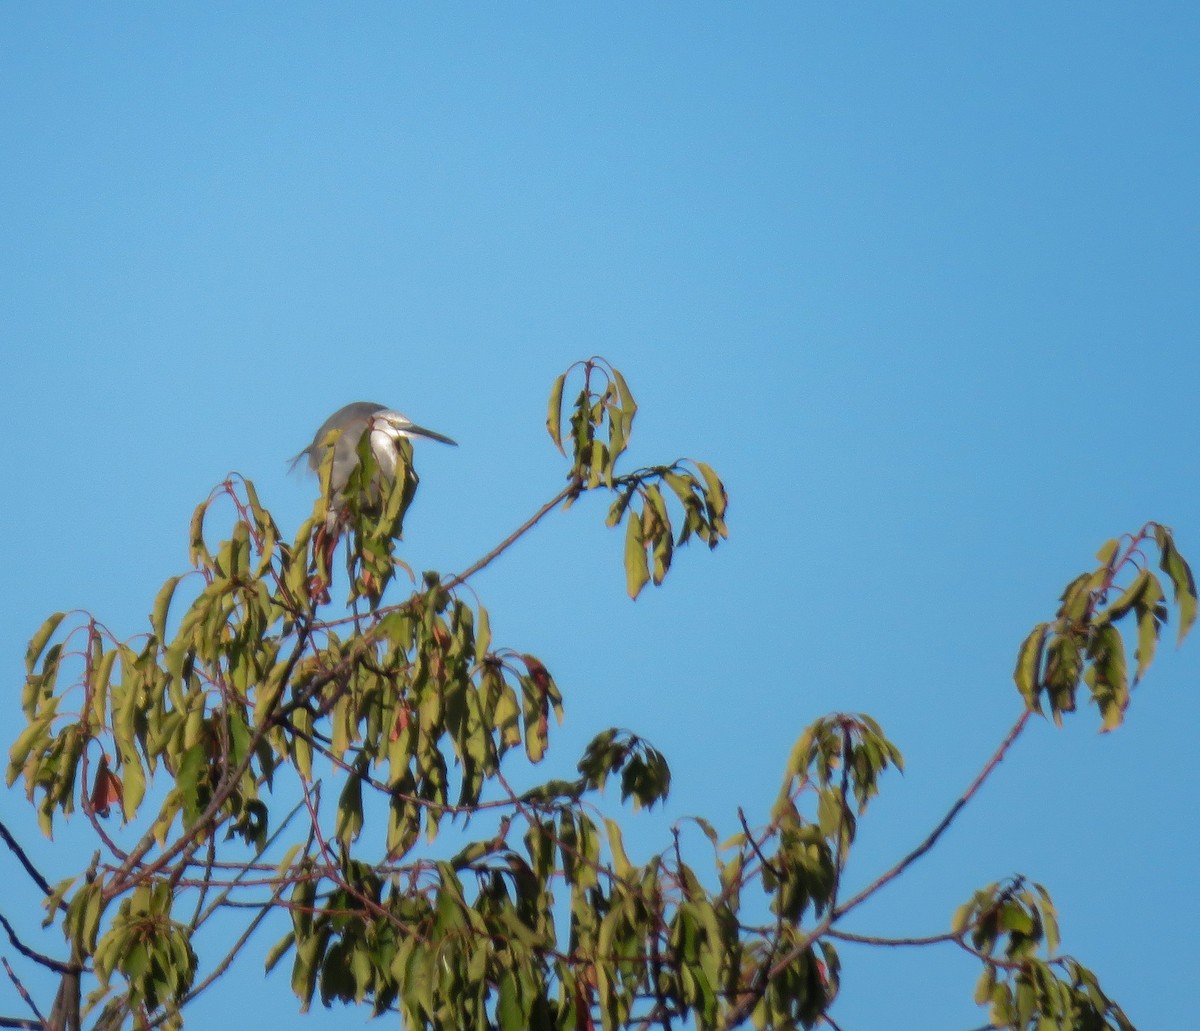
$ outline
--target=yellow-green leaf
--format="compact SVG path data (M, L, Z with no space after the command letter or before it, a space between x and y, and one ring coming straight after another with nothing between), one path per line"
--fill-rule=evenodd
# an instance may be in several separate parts
M47 643L64 618L66 614L62 612L57 612L48 617L32 638L26 652L26 671L31 674Z
M627 589L630 597L635 600L650 578L642 528L642 517L632 517L627 520L627 529L625 543L624 558L627 581Z
M557 449L565 456L561 435L561 410L566 374L564 373L555 380L550 394L546 424L548 432Z

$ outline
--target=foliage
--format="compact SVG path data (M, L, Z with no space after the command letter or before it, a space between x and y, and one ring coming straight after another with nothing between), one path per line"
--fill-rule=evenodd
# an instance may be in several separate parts
M50 886L3 831L45 895L46 923L62 927L68 959L22 952L63 979L46 1027L182 1027L188 1002L218 980L270 913L288 913L290 928L267 955L268 970L287 959L300 1005L356 1003L399 1015L405 1028L560 1029L671 1027L685 1019L701 1028L837 1026L830 1010L840 986L839 941L902 942L847 933L842 919L929 851L1043 705L1060 721L1086 688L1107 730L1118 726L1131 697L1124 633L1136 639L1134 681L1145 675L1171 605L1145 554L1152 546L1170 585L1182 640L1197 617L1196 584L1168 529L1153 523L1100 549L1099 568L1069 583L1055 619L1037 626L1020 649L1014 677L1025 708L993 756L935 829L880 878L847 899L842 882L860 823L887 770L903 768L900 752L869 716L837 714L817 721L796 742L768 823L722 840L706 819L684 820L662 852L637 865L626 856L620 825L595 803L609 779L636 809L665 799L671 778L665 758L640 736L611 728L597 733L577 764L577 777L518 791L511 786L513 763L542 761L564 697L537 656L493 642L488 611L465 588L470 578L546 516L591 491L609 494L608 526L625 523L624 565L630 597L667 577L677 547L695 537L713 549L726 537L726 489L709 465L688 460L618 473L638 408L620 372L594 358L558 377L551 394L547 431L570 464L566 486L493 551L456 576L426 572L405 598L390 599L406 566L394 554L417 483L405 442L395 479L382 484L365 434L358 469L340 498L331 494L328 456L313 512L289 545L248 480L227 480L197 509L190 534L193 572L169 579L154 601L146 634L121 642L91 615L51 616L30 643L22 702L25 724L10 750L8 784L21 780L45 834L79 809L99 849L87 871ZM915 943L953 942L983 965L976 996L996 1028L1131 1028L1090 971L1060 951L1057 919L1047 890L1018 878L981 889L957 911L948 932ZM198 934L219 913L253 914L224 956L201 958ZM346 562L346 607L331 606L332 556L340 540ZM233 504L228 538L209 544L215 506ZM573 381L580 387L564 425L564 394ZM704 839L700 860L684 850ZM80 982L92 986L80 1013Z

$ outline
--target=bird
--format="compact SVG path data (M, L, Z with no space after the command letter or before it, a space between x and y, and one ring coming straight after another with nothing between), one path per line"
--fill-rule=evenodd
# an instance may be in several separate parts
M332 448L328 506L324 525L317 528L313 538L313 554L317 570L309 582L310 597L321 604L329 601L329 566L347 516L344 491L359 462L358 447L364 435L369 434L369 444L379 470L370 486L370 501L376 505L384 493L382 480L395 480L399 456L398 443L402 438L423 437L456 447L457 442L446 436L415 424L402 413L375 402L360 401L345 405L326 419L317 430L310 444L291 460L292 470L305 458L311 472L318 473L328 452ZM361 569L359 579L364 583L374 575ZM332 442L326 440L334 431L341 431ZM353 565L353 556L347 552L348 564Z
M457 442L444 435L416 425L401 412L374 402L357 401L340 408L321 424L310 444L291 460L292 469L305 457L310 471L318 472L328 447L332 446L333 452L330 486L335 498L341 494L359 460L357 450L363 434L370 431L370 446L382 475L390 479L394 478L397 464L397 441L402 438L423 437L456 447ZM342 432L333 445L325 444L325 438L335 429Z

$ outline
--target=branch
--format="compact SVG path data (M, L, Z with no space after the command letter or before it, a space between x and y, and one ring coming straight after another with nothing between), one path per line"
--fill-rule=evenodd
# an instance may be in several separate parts
M896 947L912 946L917 947L948 943L958 943L962 933L948 932L921 937L889 937L859 934L831 928L827 933L829 937L848 942L873 946Z
M1005 756L1008 750L1024 729L1033 711L1026 709L1017 720L997 749L970 785L954 803L940 822L921 843L890 869L848 901L833 911L834 920L839 919L907 869L910 865L929 851L954 820L962 809L974 796Z
M13 947L25 957L40 965L60 974L72 972L73 968L68 965L37 952L24 944L17 936L12 926L4 916L0 914L0 924L5 930Z
M18 992L30 1008L39 1022L44 1024L45 1019L27 990L10 966L6 958L0 957L0 959L9 978Z
M0 837L17 858L26 871L46 896L52 895L53 890L47 881L34 866L24 851L2 821L0 821Z
M554 497L543 505L537 512L493 549L462 572L458 573L442 584L443 589L450 590L458 586L491 563L562 502L579 494L581 490L581 485L577 476L572 476L569 484Z
M817 940L829 933L834 922L856 907L904 871L914 862L929 851L1002 760L1013 743L1023 730L1032 714L1032 710L1026 709L1015 723L988 762L939 823L921 843L891 868L846 903L829 911L824 919L820 922L767 971L764 983L769 983L780 975ZM748 1017L757 1000L754 994L737 1005L727 1016L723 1026L730 1029L739 1025Z

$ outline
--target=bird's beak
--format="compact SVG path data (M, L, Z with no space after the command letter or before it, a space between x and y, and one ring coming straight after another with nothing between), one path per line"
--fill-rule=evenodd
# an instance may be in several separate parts
M390 418L386 420L388 426L402 435L409 436L420 436L453 446L457 446L457 442L446 436L416 425L404 420Z

